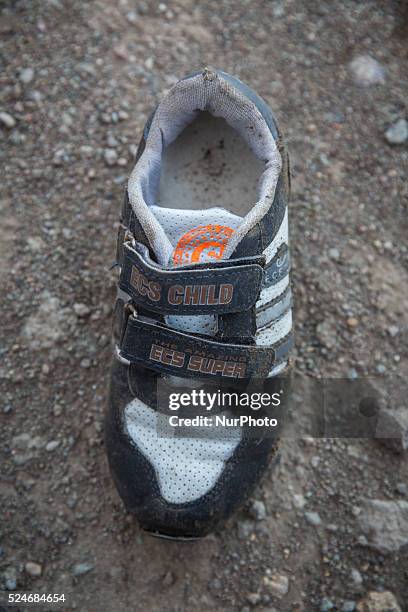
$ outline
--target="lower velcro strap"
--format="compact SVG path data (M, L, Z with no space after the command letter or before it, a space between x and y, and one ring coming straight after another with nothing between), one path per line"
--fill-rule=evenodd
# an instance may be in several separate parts
M157 323L146 321L132 315L128 319L126 328L120 348L120 356L132 363L136 363L160 372L182 377L211 378L221 378L226 377L239 379L256 377L261 378L266 378L273 367L284 360L287 356L292 343L291 336L287 336L283 341L271 347L262 347L231 344L216 342L209 339L193 336L167 328Z

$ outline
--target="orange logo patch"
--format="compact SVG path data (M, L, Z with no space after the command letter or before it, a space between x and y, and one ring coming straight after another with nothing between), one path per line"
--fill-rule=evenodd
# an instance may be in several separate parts
M222 258L225 248L234 231L233 229L227 226L215 225L200 226L185 233L179 240L173 255L173 262L177 265L182 265L194 263L198 263L203 260L204 256L214 259L218 259Z

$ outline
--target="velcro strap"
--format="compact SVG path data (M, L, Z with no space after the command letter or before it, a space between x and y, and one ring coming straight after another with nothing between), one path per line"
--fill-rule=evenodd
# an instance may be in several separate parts
M286 244L283 244L278 250L276 254L271 261L266 264L264 274L263 287L268 287L277 283L283 279L289 272L290 268L290 258L289 249Z
M150 259L146 248L141 245L133 246L131 242L125 242L123 246L123 256L119 287L130 295L136 305L161 314L191 315L208 314L223 314L247 311L256 303L261 289L263 274L263 257L252 257L171 269L159 266Z
M229 344L217 342L204 338L189 335L165 327L157 323L151 322L131 315L128 319L126 328L120 348L120 356L132 363L136 363L160 372L183 377L210 378L222 378L226 377L238 379L255 377L266 378L271 370L277 363L281 363L287 356L292 344L292 336L288 336L281 342L271 347L263 347Z

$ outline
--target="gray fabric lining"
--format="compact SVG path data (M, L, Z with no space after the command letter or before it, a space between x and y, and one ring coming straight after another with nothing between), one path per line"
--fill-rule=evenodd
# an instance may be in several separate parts
M272 204L276 185L281 167L281 158L274 139L263 117L255 105L218 74L211 81L202 74L179 82L172 89L157 108L148 136L145 149L129 179L128 187L129 199L133 209L143 227L158 260L162 264L168 264L173 251L173 247L164 230L150 208L154 205L159 183L161 167L161 160L164 148L174 141L186 126L193 121L199 111L208 111L214 116L224 118L230 126L237 130L256 156L266 164L259 181L258 190L258 200L234 233L224 253L224 258L229 258L242 238L266 213Z

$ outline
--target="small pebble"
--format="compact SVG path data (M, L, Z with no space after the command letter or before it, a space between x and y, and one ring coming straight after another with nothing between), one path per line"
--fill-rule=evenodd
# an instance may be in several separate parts
M333 609L334 608L334 604L331 600L327 598L323 598L323 599L320 606L320 612L328 612L328 611Z
M138 17L136 12L134 11L130 11L126 14L126 18L129 23L133 25L134 24L138 21Z
M64 162L68 160L68 157L66 152L64 149L60 149L55 152L53 158L53 165L57 167L62 166Z
M306 501L303 495L301 494L294 494L293 497L293 504L295 508L299 509L303 509L306 503Z
M0 123L2 123L6 128L11 129L16 126L16 121L13 116L6 112L0 112Z
M357 585L361 585L363 583L363 579L361 573L356 569L352 569L351 572L351 578L353 582Z
M17 587L17 571L16 569L12 567L8 567L4 572L3 577L4 575L4 581L6 589L6 590L11 591L15 590Z
M42 572L42 567L39 563L33 562L27 562L25 565L25 570L29 575L33 577L37 577L41 576Z
M251 593L247 595L247 599L250 604L255 606L256 605L260 603L262 598L260 594L258 593Z
M108 148L104 150L104 160L107 166L114 166L118 159L118 155L117 153L114 149Z
M173 585L175 582L175 578L174 574L170 571L168 571L165 575L162 581L163 586L169 587Z
M13 129L11 133L9 138L11 143L15 145L19 145L23 143L25 140L25 136L20 132L16 129Z
M52 440L54 441L50 441L45 447L45 450L48 452L53 452L59 445L59 441L55 440Z
M22 83L27 85L28 84L32 82L34 78L34 70L31 68L24 68L20 73L19 78Z
M315 512L305 512L305 517L308 523L313 526L317 526L321 525L322 522L319 514Z
M147 70L153 70L154 64L154 58L152 57L148 57L145 62L145 66Z
M73 576L77 577L89 573L94 567L92 564L84 562L85 563L79 563L74 565L72 571Z
M383 84L385 81L385 70L380 63L369 55L361 55L354 58L351 62L349 66L356 84L364 87L379 84Z
M249 510L249 515L254 519L258 521L264 520L266 518L267 514L265 505L262 501L258 500L255 500L251 505L250 509Z
M329 257L333 260L337 261L340 257L340 252L339 250L335 248L331 248L330 250L329 248Z
M127 47L125 43L121 43L117 45L116 45L113 50L114 53L117 58L125 61L128 60L128 51Z
M385 138L389 144L394 145L400 145L405 143L408 139L408 123L405 119L401 118L395 123L389 127L385 133Z
M282 597L288 593L289 589L289 580L287 576L282 574L274 574L270 577L266 576L263 581L270 591L273 596Z
M75 303L73 306L74 311L77 316L77 317L81 318L85 317L90 314L91 310L90 310L89 306L83 303Z
M390 325L387 330L390 336L393 337L397 336L400 330L399 331L399 327L395 325Z
M320 457L316 455L314 456L313 456L311 460L311 464L313 468L317 468L319 466L320 462Z
M396 489L397 493L403 496L408 496L408 485L405 483L399 483L396 485Z
M54 406L53 411L54 416L60 416L62 414L63 410L61 405L58 404Z
M349 317L346 322L348 327L352 328L353 329L357 327L359 323L358 319L357 319L354 317Z

